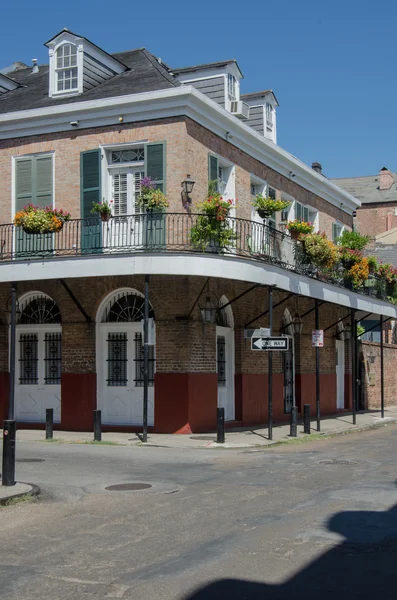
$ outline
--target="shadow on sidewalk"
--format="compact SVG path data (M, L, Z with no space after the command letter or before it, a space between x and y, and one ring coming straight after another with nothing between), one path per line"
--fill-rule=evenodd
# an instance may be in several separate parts
M221 579L199 589L183 600L335 600L395 600L397 596L397 505L385 512L350 511L338 513L328 521L328 530L344 535L345 541L320 557L283 584L270 584L234 579ZM261 560L266 561L265 554Z

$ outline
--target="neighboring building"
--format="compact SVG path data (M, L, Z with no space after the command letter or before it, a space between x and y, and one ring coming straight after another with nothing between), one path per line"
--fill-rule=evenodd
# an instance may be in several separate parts
M273 385L274 419L287 419L295 396L299 407L309 402L315 410L315 351L312 345L315 300L319 301L320 327L326 331L320 366L322 413L351 408L351 360L346 326L352 311L396 318L397 308L383 300L363 295L318 278L308 265L303 270L295 258L295 242L279 228L279 220L264 223L252 209L252 196L261 193L292 202L280 219L310 219L330 236L351 226L360 201L275 144L277 100L272 91L240 95L241 72L235 60L172 70L144 48L110 55L83 37L64 29L47 43L50 64L13 68L1 75L0 114L0 320L0 411L6 416L9 381L8 325L11 282L18 283L17 363L15 382L17 420L22 424L43 423L46 408L54 408L58 427L83 430L92 427L93 409L101 408L104 427L133 429L142 425L143 377L142 327L144 279L150 275L150 315L149 425L159 432L197 432L215 428L217 405L224 407L228 422L246 425L267 422L267 362L265 353L252 351L248 337L253 328L268 326L268 287L274 286L273 333L290 337L290 351L275 354ZM233 201L229 220L237 239L228 250L211 245L202 251L192 245L190 232L197 220L195 205L206 197L209 181L215 180L223 196ZM70 210L72 217L57 234L28 234L9 224L27 202ZM170 202L166 214L146 214L136 205L141 180L144 175L154 178ZM91 214L92 202L113 201L113 219L104 223ZM191 202L180 191L189 174L195 182ZM216 322L203 322L216 312Z
M357 209L356 224L356 229L362 234L373 237L388 231L397 227L397 182L396 175L384 166L377 175L336 179L331 180L337 185L358 199L361 203L361 207Z

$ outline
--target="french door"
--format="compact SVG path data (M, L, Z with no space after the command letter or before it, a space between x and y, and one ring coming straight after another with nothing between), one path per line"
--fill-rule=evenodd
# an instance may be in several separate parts
M45 413L47 408L52 408L54 412L54 422L60 423L61 417L61 383L62 361L62 339L61 326L57 325L36 326L32 325L27 327L17 326L16 352L15 389L15 414L16 420L26 422L45 422Z
M225 420L235 420L234 378L234 330L229 327L216 326L217 364L218 386L218 407L223 407L225 411Z
M336 376L337 398L337 409L345 409L344 389L345 367L345 346L344 341L340 340L336 340Z
M141 327L141 323L107 323L99 325L98 344L98 408L102 410L102 422L111 425L143 425L143 351ZM154 347L149 345L149 366L148 425L154 425L154 376L155 366Z
M137 196L139 195L141 187L141 180L144 176L144 172L141 167L126 167L124 168L110 169L110 183L113 217L110 221L103 223L103 236L105 248L113 249L129 247L139 247L143 245L143 216L140 209L136 204Z

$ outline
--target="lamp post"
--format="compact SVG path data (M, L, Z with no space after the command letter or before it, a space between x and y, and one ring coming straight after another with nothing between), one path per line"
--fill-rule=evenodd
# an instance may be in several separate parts
M297 311L292 322L292 327L293 325L294 332L296 335L300 335L302 333L303 329L303 321L299 314L298 315Z

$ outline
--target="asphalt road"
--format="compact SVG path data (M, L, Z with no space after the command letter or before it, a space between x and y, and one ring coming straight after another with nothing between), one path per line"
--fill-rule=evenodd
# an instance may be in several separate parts
M17 450L17 479L38 484L43 492L39 501L0 508L0 597L8 599L49 600L111 599L158 600L264 599L268 600L389 599L397 597L397 425L294 447L281 447L259 451L225 450L175 450L171 449L36 443L19 443ZM143 482L153 486L143 491L109 492L104 487L129 482Z

